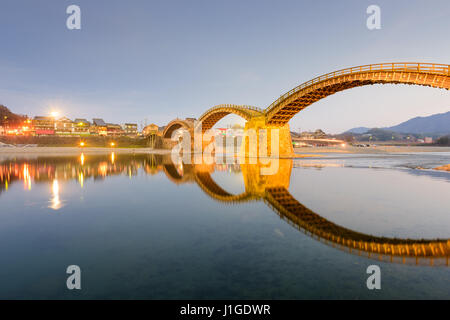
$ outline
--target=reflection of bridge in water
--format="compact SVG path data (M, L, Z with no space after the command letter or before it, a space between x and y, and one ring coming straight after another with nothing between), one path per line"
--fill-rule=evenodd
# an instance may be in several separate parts
M450 241L446 239L421 240L378 237L354 231L340 226L322 217L302 204L292 196L289 190L291 172L293 164L292 160L280 160L280 169L276 175L260 175L261 166L249 164L239 165L244 181L245 191L239 194L233 194L225 190L215 182L211 174L219 167L213 164L187 165L182 163L174 164L169 156L155 155L83 156L75 157L60 157L56 158L40 157L36 159L24 160L11 160L0 163L0 194L15 182L22 181L31 187L31 180L37 183L50 183L56 179L61 180L79 180L81 187L88 177L95 179L103 179L108 176L115 175L136 175L141 169L147 174L155 174L162 171L170 181L177 184L190 183L196 183L209 197L224 203L241 203L249 201L263 201L284 220L302 232L320 241L347 251L373 258L377 257L389 261L415 263L426 260L432 263L438 262L447 264L450 253Z
M195 181L206 194L216 200L227 203L239 203L249 201L263 201L284 220L302 232L320 241L347 251L372 258L377 257L382 260L386 260L391 262L414 263L418 264L420 260L426 259L432 264L436 261L448 264L450 249L450 241L446 239L421 240L379 237L357 232L340 226L322 217L297 201L288 191L292 166L292 160L281 160L279 174L267 176L260 175L260 166L247 164L241 166L245 187L245 192L235 195L225 190L214 181L211 175L214 171L214 165L182 165L184 174L180 174L173 163L164 163L164 170L169 179L178 183L182 183Z

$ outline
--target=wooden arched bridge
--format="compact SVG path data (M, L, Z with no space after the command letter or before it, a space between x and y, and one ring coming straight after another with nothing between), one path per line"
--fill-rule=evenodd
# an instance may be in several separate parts
M211 128L221 119L229 114L236 114L247 120L245 130L252 129L256 130L265 129L269 130L278 129L280 142L280 156L291 156L293 152L292 145L288 123L290 119L302 110L317 101L341 91L357 87L376 84L401 84L425 86L450 90L450 66L446 64L401 62L403 63L386 63L366 65L343 69L322 75L300 85L282 95L264 110L256 107L241 105L218 105L208 110L198 119L202 124L202 132ZM167 133L173 131L171 123L166 129ZM179 127L179 122L172 125Z
M219 120L226 116L230 114L235 114L241 117L247 121L249 121L255 117L259 117L264 115L264 110L256 107L244 105L222 104L209 109L198 119L202 126L202 132L212 128Z
M174 132L179 129L185 129L189 130L194 127L194 123L193 121L178 119L174 119L167 125L163 132L163 137L167 139L167 138L171 139L173 132Z

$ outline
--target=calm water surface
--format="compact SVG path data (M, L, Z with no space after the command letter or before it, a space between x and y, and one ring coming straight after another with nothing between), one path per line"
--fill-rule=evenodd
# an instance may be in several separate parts
M386 298L450 298L450 270L446 256L410 258L386 254L381 255L351 248L353 241L413 241L424 239L446 241L450 236L450 173L413 169L417 167L430 168L450 162L450 153L429 154L369 155L336 155L281 161L279 174L270 177L261 176L256 165L193 165L173 164L170 159L159 155L123 155L119 154L46 157L0 156L0 298L72 298L225 299ZM66 267L73 264L80 266L82 271L82 291L66 289ZM382 272L382 290L368 291L366 268L372 264L380 265ZM349 245L343 244L343 239L349 239Z

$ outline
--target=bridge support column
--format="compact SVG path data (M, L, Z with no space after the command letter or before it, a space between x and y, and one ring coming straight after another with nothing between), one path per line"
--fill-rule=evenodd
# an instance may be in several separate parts
M264 116L249 119L245 125L244 131L244 135L241 148L241 153L246 156L254 156L255 151L258 156L266 155L270 157L273 156L283 158L289 158L294 156L294 152L291 137L289 125L280 126L266 125L266 120ZM276 145L272 145L272 140L274 139L278 140L278 151ZM252 141L255 142L256 139L256 145L252 145ZM264 130L266 130L266 134L263 135ZM252 147L254 148L252 153Z
M267 188L277 188L281 187L287 190L289 189L291 172L292 171L293 163L292 161L285 159L287 160L279 160L279 165L278 169L275 174L267 175L262 175L261 172L262 165L241 164L242 175L244 179L245 189L247 193L260 197L264 197Z

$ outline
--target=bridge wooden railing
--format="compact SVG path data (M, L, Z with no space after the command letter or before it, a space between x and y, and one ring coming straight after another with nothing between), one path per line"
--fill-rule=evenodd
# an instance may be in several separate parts
M199 119L202 119L205 115L210 113L215 110L219 109L228 108L241 108L259 112L262 113L264 113L264 109L259 108L254 106L246 105L225 104L224 104L222 104L213 107L209 109L204 113L203 113Z
M293 94L303 89L312 85L338 76L365 72L388 71L400 71L428 73L444 75L450 76L450 65L445 64L425 63L416 63L405 62L401 63L389 63L373 64L347 68L336 71L319 76L296 87L282 95L263 111L267 114L277 105Z

